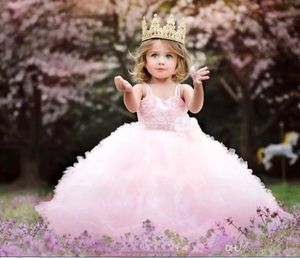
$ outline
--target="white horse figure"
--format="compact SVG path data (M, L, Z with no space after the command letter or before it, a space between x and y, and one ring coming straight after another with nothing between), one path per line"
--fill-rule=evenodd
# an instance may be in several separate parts
M292 165L296 162L298 158L297 154L293 153L292 147L297 144L299 137L299 133L298 133L294 131L286 132L283 143L279 144L271 144L264 148L262 148L262 147L258 149L257 154L258 162L263 164L266 170L268 170L272 167L272 163L270 161L273 157L274 156L285 156L290 159L288 164Z

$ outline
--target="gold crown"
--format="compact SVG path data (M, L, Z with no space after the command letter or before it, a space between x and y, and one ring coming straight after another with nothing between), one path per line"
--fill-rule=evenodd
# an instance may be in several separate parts
M152 19L151 24L149 29L148 31L147 24L145 16L143 19L142 26L142 41L143 41L154 38L158 38L171 40L179 42L183 44L185 43L186 24L185 23L183 18L178 22L177 26L177 30L176 31L175 24L175 20L173 15L170 15L165 26L161 27L160 26L160 18L156 15L158 14L154 14L154 18Z

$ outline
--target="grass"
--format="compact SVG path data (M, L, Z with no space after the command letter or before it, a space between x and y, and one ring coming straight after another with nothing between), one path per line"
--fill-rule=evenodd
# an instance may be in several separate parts
M270 189L275 197L277 199L283 202L290 208L294 205L296 204L300 204L300 184L298 183L293 183L283 184L279 182L275 182L267 184L266 183L266 187Z
M35 222L38 218L38 215L34 209L30 201L26 201L23 203L19 203L15 205L11 205L12 201L14 198L30 196L31 195L37 195L43 197L52 192L53 188L15 188L8 185L0 185L0 203L2 208L1 213L4 219L15 219L19 221L24 221L30 224Z
M10 185L6 185L0 184L0 199L10 200L12 198L19 195L30 194L37 194L41 196L45 196L53 191L53 187L47 187L23 188L19 188L11 187Z

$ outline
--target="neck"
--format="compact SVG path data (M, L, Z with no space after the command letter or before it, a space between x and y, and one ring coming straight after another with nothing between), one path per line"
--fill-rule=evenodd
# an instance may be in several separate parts
M162 86L167 85L173 85L175 84L171 77L165 79L153 78L153 76L149 82L149 84L162 85Z

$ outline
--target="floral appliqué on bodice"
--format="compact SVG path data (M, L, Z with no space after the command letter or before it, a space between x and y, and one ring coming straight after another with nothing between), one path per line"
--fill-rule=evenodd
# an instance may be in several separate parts
M147 129L153 129L164 130L181 131L185 128L191 126L191 122L194 126L197 119L189 117L188 113L188 108L183 100L180 95L180 84L177 84L175 88L175 94L167 99L163 99L154 95L151 88L148 84L144 84L147 90L147 96L141 100L140 106L138 112L137 111L138 121Z

